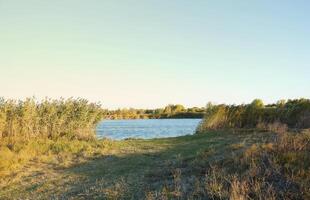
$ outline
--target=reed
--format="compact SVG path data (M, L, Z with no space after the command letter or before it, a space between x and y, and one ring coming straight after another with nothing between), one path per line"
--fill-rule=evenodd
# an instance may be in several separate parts
M33 98L29 98L23 101L22 101L0 98L0 138L17 138L15 137L26 139L42 137L53 139L64 137L80 139L88 139L95 136L94 129L96 125L103 117L103 111L99 103L90 103L86 100L81 98L73 99L74 98L57 100L47 99L38 102Z

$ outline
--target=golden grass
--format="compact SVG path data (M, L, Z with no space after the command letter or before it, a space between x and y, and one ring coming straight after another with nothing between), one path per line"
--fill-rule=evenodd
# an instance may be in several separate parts
M111 146L111 141L105 140L100 141L96 140L85 141L79 140L70 140L66 138L60 138L57 140L53 140L45 138L40 138L29 140L16 139L8 138L4 138L0 143L0 177L13 173L27 164L28 162L33 161L52 164L56 165L59 167L67 167L73 164L79 163L88 158L104 154Z
M56 141L41 139L30 141L1 141L1 158L5 158L1 169L10 169L6 176L2 175L0 187L0 199L18 199L25 198L32 199L34 193L37 199L159 199L263 199L271 200L280 199L310 199L310 173L309 169L310 163L310 133L308 129L302 132L276 134L267 132L225 131L216 131L198 135L173 138L148 140L102 141L86 141L61 139Z
M252 144L245 142L231 144L220 157L214 159L219 149L216 149L215 153L209 157L203 157L198 154L194 164L182 169L180 173L184 174L182 180L177 180L179 187L177 190L172 184L165 186L165 193L161 190L152 194L158 194L155 199L225 199L236 200L259 199L264 200L287 199L310 199L310 134L309 130L296 133L283 133L275 135L271 134L268 140L262 139ZM201 174L205 170L205 177ZM174 166L178 169L181 166ZM152 199L149 194L148 199ZM169 179L173 182L173 178ZM181 196L175 194L182 194Z

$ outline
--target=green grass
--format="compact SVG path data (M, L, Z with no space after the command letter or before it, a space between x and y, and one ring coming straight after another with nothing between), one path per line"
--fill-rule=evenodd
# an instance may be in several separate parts
M272 141L275 134L264 132L249 132L215 131L197 135L163 139L112 141L114 142L95 141L91 145L87 142L81 144L77 141L74 145L52 144L48 146L57 145L51 151L60 153L71 152L56 162L44 162L40 157L31 159L19 169L1 178L0 189L0 199L95 199L194 199L198 199L206 195L210 196L222 184L211 184L204 179L211 165L220 163L229 166L229 170L238 172L238 166L233 164L231 158L236 158L245 152L251 155L250 148L254 153L259 150L252 149L254 144L267 144ZM82 160L78 160L88 148L89 153ZM284 159L295 160L287 155ZM71 160L69 164L65 164L67 158ZM55 160L55 155L50 157ZM216 192L213 197L218 197ZM204 187L207 182L208 188ZM239 183L235 181L235 185Z

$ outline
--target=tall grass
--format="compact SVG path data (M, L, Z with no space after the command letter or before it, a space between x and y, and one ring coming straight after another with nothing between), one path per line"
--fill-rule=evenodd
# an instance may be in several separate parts
M29 98L24 101L8 100L1 98L0 101L0 176L9 174L21 168L31 161L47 162L65 166L70 164L75 159L82 159L88 156L97 154L104 150L107 145L103 145L108 141L99 141L95 140L95 127L98 121L102 119L103 111L100 105L95 103L90 103L86 100L82 99L66 99L54 100L48 99L38 102L33 98Z
M65 100L64 99L56 100L46 99L39 102L33 98L29 98L24 101L8 100L1 98L0 101L0 139L8 137L11 138L17 137L27 139L40 137L44 137L52 139L63 137L83 139L89 138L94 136L94 130L95 126L102 117L102 110L99 104L91 103L84 99L72 99L72 98Z
M251 104L233 105L216 105L208 104L204 118L197 130L197 132L204 132L207 130L212 130L230 128L258 128L272 129L272 127L268 127L268 124L273 124L274 129L276 125L286 124L290 128L310 128L310 99L300 99L284 101L280 101L276 104L267 105L265 106L261 100L255 99Z

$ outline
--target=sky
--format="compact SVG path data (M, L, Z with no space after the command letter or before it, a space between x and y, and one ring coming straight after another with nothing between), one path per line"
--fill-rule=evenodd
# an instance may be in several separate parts
M57 98L80 97L96 102L100 101L104 107L113 109L126 107L145 108L155 108L178 103L187 106L205 106L207 102L235 104L251 102L255 98L260 98L266 103L272 103L280 99L297 98L310 98L310 1L303 0L260 0L254 1L197 0L193 1L183 0L112 0L57 0L53 1L33 0L22 1L18 0L0 0L0 96L7 98L21 99L34 96L38 99L46 97Z

